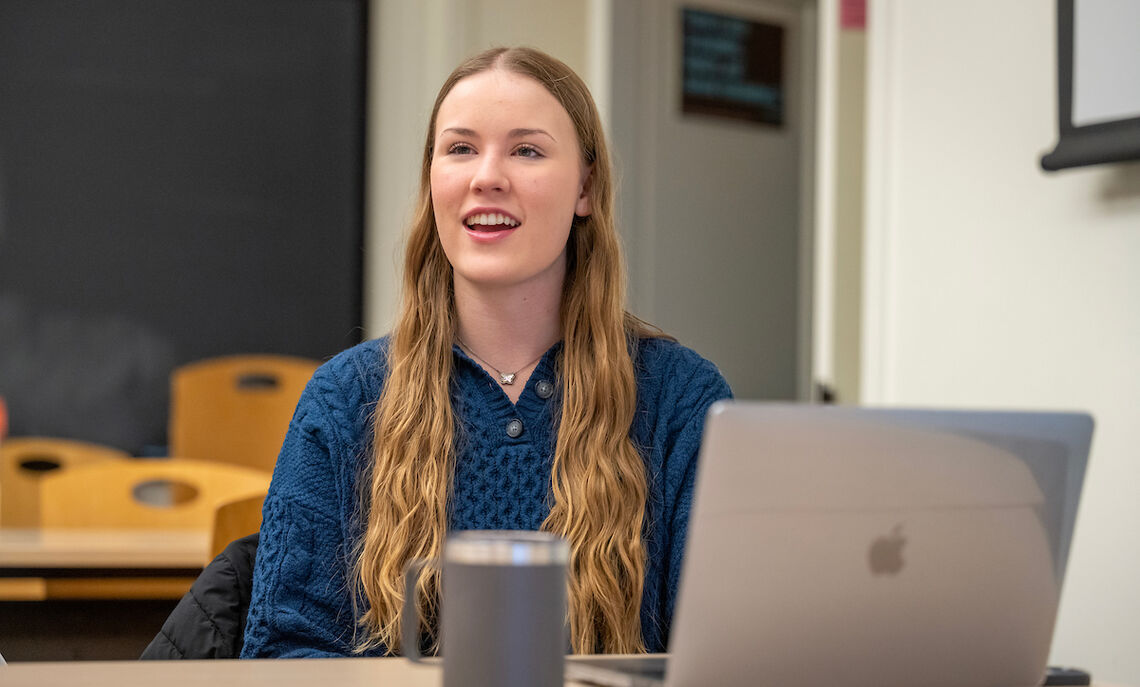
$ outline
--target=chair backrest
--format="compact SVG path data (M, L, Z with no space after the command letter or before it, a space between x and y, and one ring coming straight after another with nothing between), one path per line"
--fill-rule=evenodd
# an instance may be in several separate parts
M78 441L36 437L16 437L5 439L0 445L0 525L7 527L34 527L39 524L40 485L45 476L67 472L84 465L107 461L118 462L129 461L129 453L114 448Z
M216 510L212 529L210 560L217 556L231 542L259 531L262 517L262 507L266 493L261 493L256 495L233 500L220 504Z
M40 518L43 527L86 528L192 529L211 532L218 505L240 498L265 494L271 478L269 472L233 465L179 458L164 459L138 459L124 462L91 464L44 477L41 482Z
M242 465L272 471L294 410L308 380L319 365L319 361L286 356L264 355L241 355L207 359L182 366L173 371L171 383L170 455Z

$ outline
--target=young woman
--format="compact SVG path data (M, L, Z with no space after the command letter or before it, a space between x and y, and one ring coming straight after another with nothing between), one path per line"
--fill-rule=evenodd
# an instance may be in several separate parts
M681 564L697 452L707 408L731 392L715 366L626 313L624 271L614 220L612 170L597 110L583 81L564 64L534 49L493 49L464 62L445 82L434 104L425 145L418 206L406 249L402 312L391 337L361 344L335 357L315 374L299 404L280 455L265 506L243 657L399 653L403 567L412 558L439 556L447 531L469 529L542 529L562 534L571 543L569 621L573 650L578 653L664 651ZM430 599L439 581L426 576L424 592Z

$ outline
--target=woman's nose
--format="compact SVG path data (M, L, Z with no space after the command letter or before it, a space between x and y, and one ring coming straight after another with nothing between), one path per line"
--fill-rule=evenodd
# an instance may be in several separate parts
M509 189L509 181L503 167L503 162L495 155L486 155L481 159L475 174L472 179L471 186L473 190L482 192L499 191L505 191Z

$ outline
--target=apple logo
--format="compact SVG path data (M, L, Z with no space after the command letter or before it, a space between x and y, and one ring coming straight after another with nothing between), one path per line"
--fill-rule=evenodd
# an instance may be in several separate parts
M869 560L871 571L874 575L894 575L900 572L904 565L902 550L906 542L905 538L902 534L902 523L894 527L889 535L879 537L874 540L869 550Z

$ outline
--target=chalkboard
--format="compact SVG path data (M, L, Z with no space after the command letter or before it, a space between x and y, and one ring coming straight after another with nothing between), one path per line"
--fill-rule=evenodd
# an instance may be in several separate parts
M327 358L361 337L366 18L366 0L4 0L0 5L0 393L9 403L12 434L38 434L95 440L138 452L165 442L168 373L178 364L215 355L252 352Z

